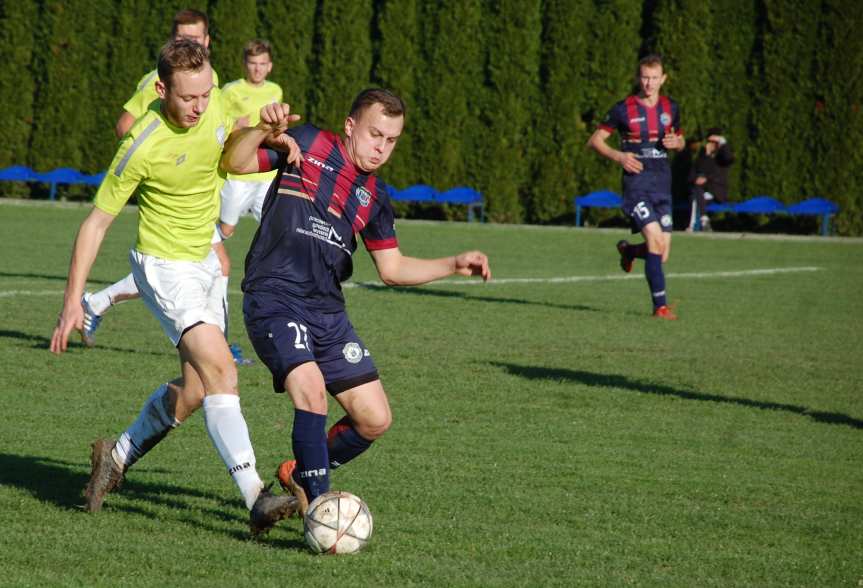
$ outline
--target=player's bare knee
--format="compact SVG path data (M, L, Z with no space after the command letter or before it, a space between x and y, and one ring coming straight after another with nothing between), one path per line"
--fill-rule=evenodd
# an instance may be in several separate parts
M661 237L656 236L652 234L648 234L645 238L647 249L650 253L660 255L664 255L665 248L665 244Z
M327 394L323 380L318 373L295 370L286 379L285 388L296 408L320 414L326 414L328 405Z
M203 386L208 393L217 393L228 394L237 393L238 383L238 378L236 366L232 361L225 361L207 365L201 374L201 378L204 383Z
M388 411L382 411L372 414L365 414L361 419L354 419L354 426L359 434L363 437L369 440L375 440L383 436L389 429L392 423L392 414Z
M389 430L391 423L391 419L386 421L369 425L358 430L361 436L371 441L378 439L384 435Z

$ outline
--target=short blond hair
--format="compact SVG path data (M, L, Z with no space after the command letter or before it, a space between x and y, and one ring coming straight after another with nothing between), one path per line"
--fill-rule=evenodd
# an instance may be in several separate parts
M637 72L640 76L640 71L642 67L658 67L662 68L664 74L663 58L658 54L649 54L640 59L638 65Z
M266 54L272 59L272 49L271 45L268 41L260 39L253 39L246 43L243 49L243 57L244 61L250 57Z
M171 40L164 45L160 51L157 68L159 78L166 87L170 87L172 80L173 73L177 71L187 71L196 72L201 70L209 61L209 52L202 44L186 39Z

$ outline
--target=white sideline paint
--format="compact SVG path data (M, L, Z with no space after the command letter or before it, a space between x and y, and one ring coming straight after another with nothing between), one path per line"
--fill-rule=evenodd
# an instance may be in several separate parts
M536 278L494 278L487 283L477 279L446 279L424 284L423 287L438 285L462 285L466 286L506 284L555 283L566 283L612 281L635 279L643 280L645 276L641 272L632 274L620 274L597 276L579 276ZM666 278L682 279L691 278L734 278L791 273L818 271L822 268L811 266L803 267L773 268L749 270L709 272L675 273L666 273ZM366 282L350 283L341 284L345 287L354 287L383 286L383 282Z
M422 285L426 287L438 285L460 286L520 284L542 283L553 284L625 280L634 279L645 279L642 273L634 274L591 276L571 276L540 278L505 278L493 279L487 283L477 279L456 279L441 280ZM738 278L780 274L818 271L822 268L811 266L802 267L772 268L748 270L708 272L674 273L666 273L666 278L682 279L725 278ZM64 292L60 290L11 290L9 291L0 291L0 298L19 296L61 296ZM371 287L384 287L383 282L371 281L364 282L349 282L342 284L342 288ZM236 295L241 294L241 290L231 290L230 293Z

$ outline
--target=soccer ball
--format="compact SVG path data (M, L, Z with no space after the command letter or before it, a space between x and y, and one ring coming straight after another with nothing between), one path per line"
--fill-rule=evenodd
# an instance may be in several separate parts
M338 554L346 554L358 552L367 544L371 537L373 528L372 516L366 504L359 497L347 492L331 491L319 496L310 503L304 519L304 531L306 543L315 553Z

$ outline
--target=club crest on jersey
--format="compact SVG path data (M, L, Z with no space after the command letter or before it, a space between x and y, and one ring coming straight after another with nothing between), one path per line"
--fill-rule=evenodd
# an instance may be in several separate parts
M361 186L356 188L355 195L363 207L367 207L371 200L371 193L364 187Z
M670 114L663 112L660 116L660 121L662 125L667 127L670 126L671 122L672 122Z
M355 342L348 342L343 348L342 352L346 360L347 361L352 364L355 364L360 362L363 356L363 352L359 344Z
M660 220L660 224L664 227L670 227L672 224L672 219L670 215L666 214L661 216Z
M226 135L224 125L220 125L216 130L216 139L220 146L224 146Z

